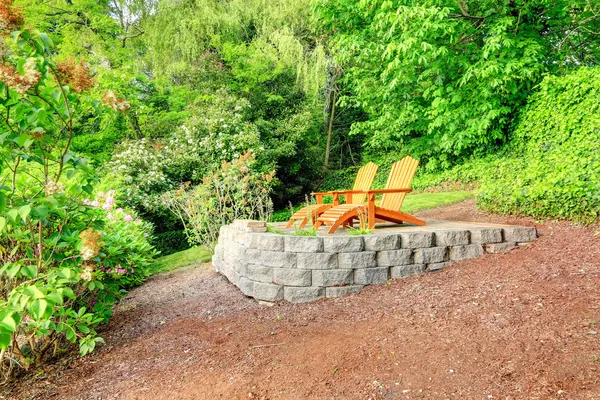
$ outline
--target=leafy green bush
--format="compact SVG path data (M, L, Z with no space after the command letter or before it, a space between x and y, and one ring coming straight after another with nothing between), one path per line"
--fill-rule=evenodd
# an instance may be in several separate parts
M478 197L478 204L485 209L506 213L526 214L541 217L565 218L582 221L594 221L598 219L600 208L600 68L582 67L565 77L548 77L541 83L539 92L530 99L529 105L523 114L515 132L513 148L510 157L491 166L481 184L481 190Z
M272 203L270 197L271 189L270 185L275 172L265 173L254 170L255 160L253 153L248 152L230 162L223 162L222 166L212 174L204 178L203 184L190 187L185 185L178 190L165 193L161 198L164 203L182 222L185 226L185 231L190 244L199 244L210 250L216 242L222 225L226 225L236 219L256 219L268 221L272 212Z
M174 253L188 249L190 247L185 234L184 230L178 230L174 231L170 231L159 233L155 233L153 236L152 244L160 253L163 256L169 255Z
M88 70L80 64L57 63L47 55L52 53L52 43L45 34L24 30L12 32L12 38L0 44L4 49L3 63L0 67L0 157L4 162L0 168L0 328L0 373L9 376L17 369L40 364L50 351L58 352L65 340L79 345L82 355L92 351L101 340L94 328L110 316L112 306L123 288L139 282L154 253L146 240L147 228L140 222L134 227L123 225L134 216L124 216L123 221L116 222L108 218L108 210L115 204L106 197L104 204L94 201L84 205L83 196L92 193L95 181L94 171L85 160L70 151L75 125L80 115L91 111L100 115L105 112L92 89L94 83Z
M600 61L596 34L600 25L594 7L588 2L532 0L499 2L494 0L449 1L429 0L414 1L392 0L388 1L316 0L316 16L320 27L328 34L335 60L345 69L341 80L346 93L341 98L341 105L359 105L369 115L367 120L353 124L352 133L366 133L368 146L376 153L403 150L420 159L428 170L446 168L460 162L462 157L496 150L508 140L513 121L545 73L562 73L581 65L597 65Z

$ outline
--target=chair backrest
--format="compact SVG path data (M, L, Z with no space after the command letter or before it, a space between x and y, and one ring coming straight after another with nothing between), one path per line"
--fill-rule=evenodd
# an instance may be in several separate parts
M391 189L410 188L411 183L416 171L419 162L410 156L406 156L401 160L393 164L392 168L390 172L386 186L386 189ZM400 211L402 205L406 195L406 193L384 193L380 206L381 208L396 211Z
M379 167L372 162L370 162L365 165L359 169L355 180L354 185L352 190L370 190L378 169ZM366 202L366 194L353 194L348 196L347 197L346 202L350 204L358 204Z

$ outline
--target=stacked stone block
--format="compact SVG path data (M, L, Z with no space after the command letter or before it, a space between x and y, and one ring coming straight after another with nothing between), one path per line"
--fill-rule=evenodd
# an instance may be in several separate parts
M495 253L508 251L520 244L532 241L537 237L535 228L523 227L502 227L496 228L478 227L432 231L398 232L376 232L372 235L358 236L286 236L266 232L265 223L257 221L236 221L230 225L222 227L213 258L213 267L225 276L246 295L260 300L273 302L283 300L295 303L311 301L326 297L336 297L360 291L365 285L385 283L389 278L401 278L443 268L451 262L478 257L487 252Z

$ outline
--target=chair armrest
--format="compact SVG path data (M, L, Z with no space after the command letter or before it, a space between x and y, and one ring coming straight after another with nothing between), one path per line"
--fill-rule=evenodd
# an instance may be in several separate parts
M328 192L311 192L311 195L318 196L330 196L334 194L334 191L330 191Z

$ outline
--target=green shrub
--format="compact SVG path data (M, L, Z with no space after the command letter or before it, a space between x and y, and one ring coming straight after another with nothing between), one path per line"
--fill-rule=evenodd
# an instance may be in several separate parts
M508 158L492 165L481 183L481 190L478 196L478 204L485 209L506 213L526 214L541 217L564 218L581 221L594 221L598 219L600 205L600 68L581 67L575 72L563 77L548 77L541 83L539 92L531 98L514 134L512 150Z
M176 231L169 231L153 235L152 243L156 249L160 252L162 256L166 256L174 253L188 249L190 247L185 234L184 230L178 230Z
M185 233L191 245L197 244L201 245L206 249L211 249L218 239L220 228L236 219L256 219L268 221L272 213L271 190L270 186L275 172L267 174L254 170L255 160L253 153L248 152L230 162L223 162L222 166L212 174L204 178L203 184L190 187L186 185L177 190L165 193L162 197L164 204L181 220L185 227Z
M93 168L69 149L78 119L83 113L92 112L99 115L108 110L99 106L98 93L91 92L93 81L86 67L76 68L70 63L57 64L47 55L53 53L52 43L45 34L25 30L13 32L11 40L7 38L0 73L0 157L3 161L0 172L0 374L9 377L17 370L42 363L49 353L59 351L65 342L78 343L81 354L90 353L101 340L94 329L109 317L115 300L121 295L121 289L138 283L143 279L154 252L147 242L148 227L132 215L124 214L121 220L109 218L109 210L115 205L111 195L104 195L103 200L83 201L83 197L91 193L96 182Z

